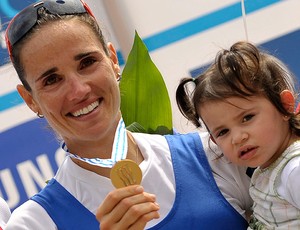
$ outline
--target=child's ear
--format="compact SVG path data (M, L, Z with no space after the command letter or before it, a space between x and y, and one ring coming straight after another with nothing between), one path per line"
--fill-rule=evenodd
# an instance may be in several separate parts
M280 94L281 102L286 111L290 113L294 113L295 100L294 96L292 92L288 90L283 90Z

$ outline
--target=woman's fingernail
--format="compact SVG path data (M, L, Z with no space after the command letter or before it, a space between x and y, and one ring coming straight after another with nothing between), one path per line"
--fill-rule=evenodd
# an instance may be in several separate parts
M136 187L135 191L140 193L144 191L143 187L141 186L137 186L139 187Z

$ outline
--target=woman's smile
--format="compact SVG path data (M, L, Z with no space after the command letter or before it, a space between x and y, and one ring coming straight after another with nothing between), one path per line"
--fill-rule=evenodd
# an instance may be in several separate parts
M71 114L72 116L77 117L78 117L89 114L90 113L96 108L99 106L99 100L96 101L87 106L72 113Z

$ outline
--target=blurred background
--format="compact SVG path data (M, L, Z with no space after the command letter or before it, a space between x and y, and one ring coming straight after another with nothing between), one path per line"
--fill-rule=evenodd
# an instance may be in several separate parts
M228 48L235 42L241 40L247 40L259 46L284 61L296 75L300 77L300 0L247 0L243 1L231 0L191 0L187 1L175 0L121 0L86 0L102 26L108 41L112 41L117 49L120 63L122 68L133 44L135 29L143 40L149 51L151 58L162 74L168 89L172 105L174 126L176 130L183 133L196 130L180 115L175 102L175 91L180 79L187 76L197 76L213 59L217 51L221 48ZM25 105L14 88L19 82L15 72L9 61L4 40L4 34L7 24L13 16L26 6L37 1L29 0L0 0L0 135L0 196L6 200L12 210L22 203L45 186L45 181L51 178L54 174L64 157L64 152L60 150L59 143L56 138L43 119L39 119Z

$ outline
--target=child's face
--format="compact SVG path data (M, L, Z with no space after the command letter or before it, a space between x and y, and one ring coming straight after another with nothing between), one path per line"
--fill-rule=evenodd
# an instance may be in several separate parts
M291 142L289 132L288 118L281 114L269 100L264 97L253 97L246 99L235 97L231 97L223 101L211 101L204 103L198 111L203 121L209 130L214 141L221 149L227 158L234 163L241 165L252 167L260 166L263 168L269 166L287 147Z

